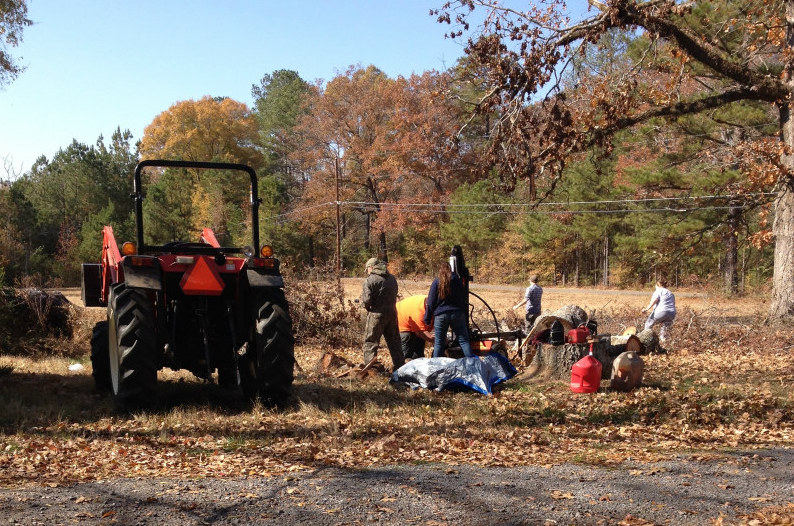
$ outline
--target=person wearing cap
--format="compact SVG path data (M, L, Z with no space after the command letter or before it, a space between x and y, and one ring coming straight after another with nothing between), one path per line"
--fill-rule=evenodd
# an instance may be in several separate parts
M513 306L513 310L519 309L522 305L526 305L525 312L525 326L527 333L531 330L537 317L540 315L542 309L541 304L543 289L537 283L540 277L536 274L532 274L529 279L530 285L525 291L523 300L517 304Z
M385 262L376 258L370 258L364 266L368 276L363 285L361 303L367 312L365 335L363 347L364 363L368 364L376 358L381 337L385 338L387 347L391 356L393 371L404 365L404 357L402 352L398 327L396 306L398 291L398 286L396 278L388 272Z
M425 342L434 343L434 338L432 325L426 325L423 320L426 310L427 295L413 295L396 302L398 327L403 355L406 360L424 357Z

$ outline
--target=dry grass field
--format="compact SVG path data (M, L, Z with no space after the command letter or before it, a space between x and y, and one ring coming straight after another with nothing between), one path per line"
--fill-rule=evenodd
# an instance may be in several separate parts
M544 288L543 303L544 309L554 310L566 305L576 304L588 311L594 310L599 311L632 308L640 309L646 306L653 292L653 287L649 287L645 290L626 290L614 289L557 287L541 284ZM700 291L671 289L676 294L677 307L688 307L697 311L704 311L717 309L731 316L743 316L759 314L765 312L767 301L764 297L747 297L727 298L721 295ZM523 297L524 287L473 282L470 287L471 291L481 296L496 310L504 310L519 302ZM399 280L401 293L408 295L417 294L426 294L430 285L429 281ZM346 293L352 297L360 295L363 279L351 278L344 280Z
M567 305L577 305L596 318L606 330L614 332L621 330L629 324L642 325L646 316L639 311L649 303L654 287L649 287L645 290L623 290L615 289L554 287L544 285L543 310L555 310ZM717 323L755 323L765 318L768 308L768 300L762 296L729 297L700 290L683 290L673 289L679 311L678 325L690 322L693 316L713 319ZM501 321L509 322L512 328L520 327L521 310L513 312L511 307L523 299L524 287L505 285L484 284L472 282L470 291L485 300ZM402 295L426 294L430 285L430 281L399 280L400 291ZM343 280L346 297L351 300L360 296L363 278L350 278ZM477 298L471 298L472 305L477 309L482 306ZM610 321L617 317L621 320L611 327Z
M566 305L578 305L588 311L603 312L626 309L640 309L646 306L653 292L653 287L649 287L645 290L633 290L555 287L544 285L543 309L554 310ZM745 317L764 316L768 306L768 300L762 296L736 297L730 298L710 292L673 289L678 307L687 307L698 313L713 313L729 317ZM523 298L524 287L473 282L470 290L480 296L498 313L505 313ZM431 281L399 280L400 294L406 296L417 294L427 294ZM346 278L342 280L346 298L352 300L360 296L364 278ZM74 305L82 305L79 288L66 288L61 291Z

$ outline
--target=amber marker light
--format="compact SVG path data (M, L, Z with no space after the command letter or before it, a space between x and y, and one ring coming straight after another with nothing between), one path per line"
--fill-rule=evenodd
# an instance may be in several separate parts
M132 255L136 253L136 247L134 243L130 242L127 242L123 243L121 251L124 256L128 256Z
M271 246L269 245L263 245L261 249L260 253L263 258L268 258L273 257L273 250Z

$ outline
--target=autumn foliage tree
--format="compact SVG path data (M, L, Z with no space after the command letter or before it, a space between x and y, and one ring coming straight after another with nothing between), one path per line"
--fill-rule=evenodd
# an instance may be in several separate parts
M226 97L216 98L206 96L198 100L189 100L177 102L158 116L145 128L140 147L141 159L160 159L198 161L215 161L241 163L259 167L262 161L261 153L254 147L258 137L258 129L255 117L247 105Z
M340 219L344 224L345 244L353 251L373 252L371 247L373 240L393 239L406 227L422 230L439 223L439 215L416 204L443 203L449 199L449 194L466 176L466 156L455 137L462 113L448 98L450 79L447 75L433 72L393 80L372 65L366 68L355 67L329 81L325 87L317 87L306 114L299 122L294 136L301 142L292 150L296 165L304 166L308 174L301 201L304 208L334 201L338 200L347 203ZM308 228L316 230L318 235L331 236L336 224L335 209L327 205L307 212Z
M317 167L307 183L304 196L305 201L320 203L331 199L357 203L353 209L359 228L363 228L362 238L365 251L369 249L373 216L380 210L380 203L394 199L395 188L389 184L392 173L392 145L394 138L391 125L395 103L394 81L373 65L364 69L352 67L345 74L334 77L318 94L311 107L309 114L302 120L300 132L305 139L304 148L297 152ZM330 227L335 223L334 210L327 209L327 223Z
M791 36L794 32L794 0L771 2L757 0L678 3L672 0L610 0L590 3L594 6L570 23L562 2L556 0L527 6L526 10L511 9L494 0L463 0L449 3L437 13L440 21L457 25L451 33L458 38L468 31L471 11L485 10L485 29L469 36L467 54L489 71L492 90L479 101L479 112L497 116L493 124L490 162L497 163L508 180L526 182L532 186L544 178L552 189L573 157L595 147L609 153L615 133L657 119L672 121L696 114L703 115L741 102L754 101L763 104L780 119L780 137L777 143L750 132L735 142L732 151L744 177L743 192L773 187L777 190L772 234L776 244L771 315L778 318L794 316L794 158L792 154L794 135L790 105L793 87ZM563 84L560 76L573 57L596 45L610 32L635 32L643 29L644 50L629 67L571 87Z
M197 101L191 100L178 102L159 115L145 128L140 150L142 159L159 159L240 163L259 168L263 162L262 152L257 143L259 131L255 116L246 105L228 98L214 98L207 96ZM246 175L242 173L202 174L189 172L178 174L172 170L166 178L156 174L149 175L152 192L145 204L145 212L152 225L150 232L160 243L194 236L204 225L213 227L224 243L238 243L250 227L247 218L249 189Z
M396 80L397 104L392 121L394 137L391 153L394 170L393 182L402 191L394 196L394 206L384 210L378 217L378 224L402 228L409 225L422 229L435 227L440 219L437 214L426 214L415 203L436 203L443 205L449 202L451 193L462 183L473 182L472 168L475 164L472 158L476 153L472 143L460 139L458 132L467 113L456 101L453 95L455 87L453 74L433 71Z

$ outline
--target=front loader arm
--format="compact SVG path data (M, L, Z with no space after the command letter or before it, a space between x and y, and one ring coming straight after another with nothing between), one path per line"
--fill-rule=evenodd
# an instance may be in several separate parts
M120 267L121 259L121 255L111 226L105 226L103 229L103 241L101 261L102 271L102 285L101 300L103 304L107 304L109 294L110 286L123 280L123 274Z
M210 228L203 228L200 238L200 242L203 242L217 248L222 248L216 237L213 230Z

